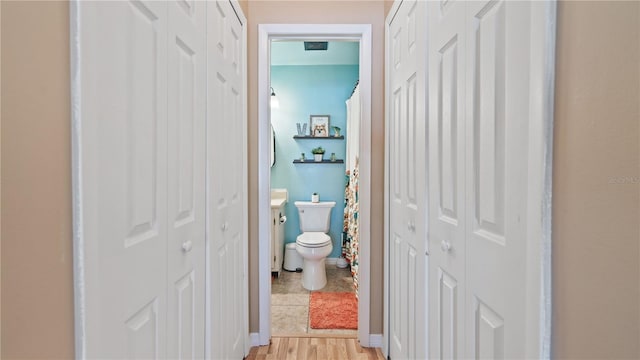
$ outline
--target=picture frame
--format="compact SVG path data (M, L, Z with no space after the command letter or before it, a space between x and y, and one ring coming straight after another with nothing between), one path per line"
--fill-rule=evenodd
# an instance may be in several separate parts
M310 115L310 135L313 137L329 137L330 123L330 115Z

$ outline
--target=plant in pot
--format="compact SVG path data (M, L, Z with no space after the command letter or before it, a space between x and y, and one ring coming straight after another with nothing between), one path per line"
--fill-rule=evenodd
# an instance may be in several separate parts
M334 137L339 137L340 135L341 128L337 126L332 126L332 128L334 131Z
M314 161L319 162L320 162L323 160L323 156L325 152L325 151L322 147L318 147L311 150L311 151L314 156Z

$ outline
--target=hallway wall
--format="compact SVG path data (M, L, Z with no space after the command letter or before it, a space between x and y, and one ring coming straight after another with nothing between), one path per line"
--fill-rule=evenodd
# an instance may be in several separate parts
M371 191L372 195L371 224L371 282L370 333L381 334L383 330L383 250L384 184L384 163L374 159L384 159L384 115L383 111L384 97L383 71L384 55L384 3L380 1L321 1L305 0L303 1L250 1L248 17L249 21L248 34L248 87L249 109L248 117L249 169L249 262L250 332L257 332L259 325L258 292L258 185L257 181L258 107L257 103L258 85L258 24L313 23L359 23L372 24L372 110L371 137L372 148Z
M555 358L640 358L640 232L638 227L640 215L640 2L581 2L561 1L558 7L558 19L553 191L553 354Z
M2 123L1 154L2 191L1 206L2 221L1 282L2 322L1 359L27 358L49 358L70 359L74 357L73 278L71 192L69 45L69 7L67 2L16 2L2 1L1 22Z

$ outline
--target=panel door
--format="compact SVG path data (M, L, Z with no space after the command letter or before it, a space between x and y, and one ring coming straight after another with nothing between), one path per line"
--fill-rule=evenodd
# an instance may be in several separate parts
M425 358L427 353L427 306L426 291L427 287L426 224L426 130L426 70L424 64L426 56L426 24L425 3L421 1L403 1L390 24L390 45L391 57L390 86L391 90L390 149L390 227L389 231L390 245L390 357L394 359Z
M468 41L466 80L466 194L467 282L465 306L467 310L466 327L466 353L468 357L502 359L535 358L535 354L526 354L526 327L536 327L536 320L527 325L526 317L527 301L539 302L534 298L528 299L526 291L527 241L527 212L528 134L530 119L529 69L531 28L531 2L489 1L468 2L466 14Z
M187 359L204 358L205 352L205 232L206 222L205 211L206 137L205 128L206 112L206 3L197 1L167 2L169 7L168 38L168 186L168 337L168 357L174 359Z
M531 157L528 151L534 97L530 93L531 70L532 8L536 2L497 1L444 1L430 3L429 37L430 41L429 61L430 135L430 244L432 249L430 265L432 288L430 302L431 358L489 358L494 359L537 358L539 351L526 332L538 327L538 319L527 318L529 308L541 299L527 294L528 262L538 250L527 244L528 213L528 174L538 172L529 168L529 162L542 154Z
M466 241L465 236L466 215L465 210L465 75L466 45L465 20L466 3L459 1L436 1L428 4L429 42L428 62L429 72L429 181L429 243L430 249L429 276L430 354L432 359L449 359L464 358L465 272Z
M243 207L246 190L243 186L243 95L244 87L243 80L244 58L242 44L243 26L228 1L208 2L207 11L208 34L207 38L209 53L207 79L208 92L207 139L207 159L209 175L207 202L208 206L209 226L208 232L211 281L210 308L212 321L211 338L211 357L228 359L232 358L241 359L244 354L243 331L245 323L243 293L244 274L243 259L246 255L243 242Z
M79 2L81 34L80 56L82 104L80 109L81 137L81 180L83 211L81 215L84 240L85 312L86 358L166 358L167 318L167 150L167 4L163 2L124 1L119 2Z

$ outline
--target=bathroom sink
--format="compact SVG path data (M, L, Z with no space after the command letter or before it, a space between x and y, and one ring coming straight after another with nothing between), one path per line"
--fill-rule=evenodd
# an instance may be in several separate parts
M271 192L271 207L274 208L280 207L284 205L288 200L288 191L285 189L272 189Z

